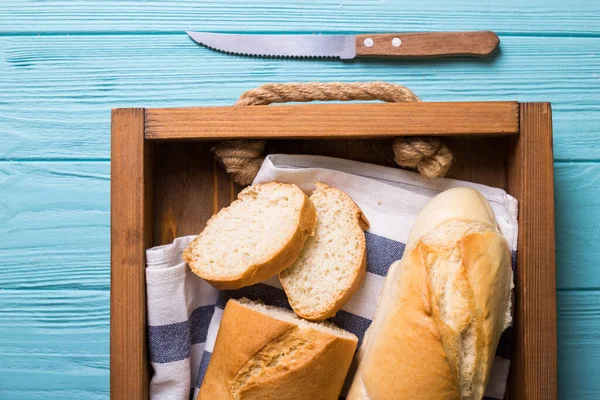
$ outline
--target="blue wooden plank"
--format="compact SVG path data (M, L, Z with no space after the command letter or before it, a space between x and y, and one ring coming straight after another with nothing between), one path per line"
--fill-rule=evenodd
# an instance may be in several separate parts
M109 210L109 162L65 163L61 162L31 163L17 163L1 162L0 167L0 254L0 292L4 289L109 289L109 245L110 241Z
M563 289L595 288L600 290L600 275L597 270L600 263L600 247L597 242L600 236L600 163L562 163L555 166L555 210L557 247L557 287Z
M322 32L341 31L364 32L396 32L434 30L461 30L488 29L516 34L575 35L596 35L600 33L600 2L587 0L545 0L484 2L473 0L411 0L399 1L345 0L274 1L270 0L180 0L176 1L162 0L95 0L55 0L50 3L33 0L8 0L0 3L0 32L9 33L34 32L106 32L110 31L129 32L169 32L193 29L228 31L295 31Z
M597 400L600 396L600 340L600 291L581 291L559 292L557 296L558 336L558 368L559 398L566 399Z
M0 290L0 384L0 399L27 399L44 397L45 399L108 398L109 372L109 294L107 290L98 291L76 290Z
M86 391L86 386L82 385L80 390L75 389L71 390L59 389L50 390L41 388L37 390L34 388L10 390L0 390L0 395L4 396L6 399L17 400L74 400L104 400L109 399L110 395L108 387L105 389L92 391L88 389Z
M115 36L53 36L0 38L4 62L0 64L0 115L0 159L109 159L110 108L124 106L179 106L232 104L243 91L267 82L312 81L358 81L381 80L406 84L425 100L436 101L471 100L492 100L549 101L553 102L555 157L562 160L600 159L600 136L596 134L600 121L600 56L600 38L556 38L502 37L502 53L496 58L484 61L458 60L340 62L317 60L287 60L244 58L217 53L196 45L184 35L159 35Z

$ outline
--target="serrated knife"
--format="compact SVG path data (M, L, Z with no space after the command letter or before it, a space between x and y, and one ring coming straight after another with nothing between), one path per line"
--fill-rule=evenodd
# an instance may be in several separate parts
M234 54L269 57L334 57L342 59L369 58L435 57L464 56L482 57L491 54L500 42L498 36L490 31L474 31L472 32L444 32L346 35L324 34L275 35L267 34L230 34L199 32L186 32L194 41L211 49Z

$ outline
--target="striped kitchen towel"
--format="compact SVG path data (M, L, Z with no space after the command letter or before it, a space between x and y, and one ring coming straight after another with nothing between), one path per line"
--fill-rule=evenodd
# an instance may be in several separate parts
M497 217L500 229L507 239L513 253L513 269L515 268L517 237L517 201L503 190L473 183L441 178L429 180L415 173L393 168L328 157L297 155L268 155L256 177L255 183L271 181L294 183L310 194L316 182L322 182L342 190L349 194L362 210L370 222L370 230L366 232L367 252L367 274L362 287L332 320L337 325L357 335L361 341L372 320L385 275L390 265L402 256L409 232L417 215L426 202L441 191L454 187L465 186L477 189L488 199ZM182 251L195 236L177 238L172 244L147 249L147 290L149 349L153 372L150 387L151 399L168 400L195 398L208 365L224 307L228 299L244 297L291 309L276 277L255 285L237 290L218 291L191 272L182 259ZM503 399L510 361L511 327L501 337L486 394L488 399Z

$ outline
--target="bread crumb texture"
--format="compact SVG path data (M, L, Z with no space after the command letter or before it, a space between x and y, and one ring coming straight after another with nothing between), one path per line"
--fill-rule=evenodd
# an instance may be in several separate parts
M293 309L299 316L313 320L324 319L334 315L359 287L366 271L366 242L363 229L367 227L363 223L362 212L347 194L340 190L317 183L317 188L310 198L316 208L317 216L317 223L314 236L307 239L306 243L300 255L294 264L280 273L280 279Z
M234 279L246 273L251 274L250 270L267 262L288 246L299 228L306 230L305 235L311 234L314 226L301 226L308 201L307 197L296 185L271 182L252 186L244 189L230 206L222 209L209 220L205 228L196 239L192 241L184 253L184 259L196 274L208 280L223 280Z

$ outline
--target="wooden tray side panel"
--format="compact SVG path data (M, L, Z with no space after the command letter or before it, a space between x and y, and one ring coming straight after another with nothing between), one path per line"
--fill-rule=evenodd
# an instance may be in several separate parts
M557 399L556 295L553 155L551 107L549 103L520 103L520 134L515 140L515 147L508 164L508 189L519 201L519 236L516 287L516 304L514 326L515 334L509 384L510 400L544 400Z
M264 106L252 106L152 109L146 110L146 138L164 140L191 139L261 138L355 138L430 135L436 136L443 135L512 135L518 133L518 102L462 102L450 103L418 102L414 103L326 104Z
M151 201L152 197L151 154L150 143L144 139L144 109L116 109L112 115L111 164L111 295L110 330L110 392L112 400L128 400L147 399L149 388L149 364L147 346L145 269L145 249L151 246L152 228L152 212Z

